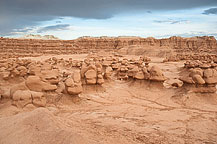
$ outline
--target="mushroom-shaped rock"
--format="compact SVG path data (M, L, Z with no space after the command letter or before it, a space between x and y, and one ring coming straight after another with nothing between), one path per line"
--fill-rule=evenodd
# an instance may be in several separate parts
M26 81L25 83L28 88L33 91L39 91L37 92L45 91L49 91L56 90L57 88L57 86L56 85L52 85L44 82L42 81L41 80L39 76L29 76Z
M192 68L191 70L190 68L190 72L189 76L192 77L193 75L197 75L196 74L201 76L202 78L203 76L203 70L200 68Z
M128 71L128 76L131 77L135 77L135 76L139 71L139 70L138 66L133 66L133 68ZM137 76L138 76L138 75L137 74Z
M26 82L22 82L20 83L15 85L10 88L10 96L13 97L13 95L16 91L20 90L24 90L22 91L27 90L28 90L28 88L25 83Z
M72 87L67 87L67 90L68 94L73 95L77 95L81 93L82 91L82 86L80 85L75 85Z
M147 68L145 67L143 67L142 70L144 74L145 79L149 79L150 77L150 73L149 73Z
M159 67L157 66L152 66L150 70L150 80L157 81L162 81L166 80L166 79L163 73Z
M213 75L213 70L211 69L208 69L204 70L204 77L206 78L214 76Z
M44 107L46 104L46 99L43 93L41 92L37 92L31 91L32 99L33 99L33 103L35 106Z
M2 72L1 73L2 77L4 80L8 80L10 76L10 72L6 71Z
M20 77L21 76L25 76L27 73L27 68L23 66L19 66L17 69L19 72Z
M206 69L204 72L204 79L207 84L216 84L217 82L217 70L213 69Z
M75 84L73 79L71 78L67 78L65 82L65 84L67 87L71 87L75 85L73 84Z
M85 76L87 83L88 84L96 84L96 80L97 72L95 70L91 69L92 70L88 70L85 74Z
M54 70L47 70L41 71L42 76L41 74L41 76L43 80L47 81L52 84L58 84L59 82L59 71L56 69L52 69Z
M105 73L105 78L107 78L108 79L109 77L110 79L113 71L112 67L108 66L107 68L106 66Z
M181 76L179 79L184 82L189 84L193 84L194 82L192 78L193 77L185 76Z
M139 80L141 80L145 79L144 73L141 71L140 71L136 73L134 77L135 78Z
M31 92L28 90L18 90L13 94L12 98L13 100L13 104L17 106L17 107L21 107L22 108L26 106L27 104L31 104L32 103L32 99Z
M178 79L169 79L165 81L164 81L163 85L165 85L163 86L167 88L176 87L174 88L182 87L183 83L184 82Z
M74 71L73 74L73 79L75 83L80 83L81 81L81 76L79 71Z
M41 71L41 67L36 65L30 65L28 72L30 75L39 75Z
M192 76L193 81L197 84L202 84L200 85L205 84L205 82L203 78L202 79L201 75L197 74Z

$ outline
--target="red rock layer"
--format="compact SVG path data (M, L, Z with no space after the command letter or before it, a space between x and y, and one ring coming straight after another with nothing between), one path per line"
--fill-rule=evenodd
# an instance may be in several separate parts
M188 52L194 52L198 53L202 52L211 53L217 53L217 42L215 38L211 36L206 36L202 37L197 37L187 38L177 37L173 37L162 39L147 38L133 37L98 37L100 38L85 37L79 38L75 40L47 40L25 39L18 39L0 38L0 53L1 57L24 56L36 56L44 54L70 54L96 52L100 50L109 51L114 51L124 47L137 46L147 48L153 48L157 49L163 48L174 49L177 53Z

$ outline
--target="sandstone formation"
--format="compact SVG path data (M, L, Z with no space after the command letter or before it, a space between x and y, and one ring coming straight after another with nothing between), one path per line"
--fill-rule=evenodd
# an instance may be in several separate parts
M173 37L162 39L147 38L133 37L100 37L96 38L88 37L83 37L73 40L48 40L26 39L18 39L0 38L0 57L6 58L15 57L37 56L45 54L79 54L93 52L98 52L102 50L105 52L118 51L122 50L127 49L127 51L133 51L135 46L138 50L134 54L140 55L145 54L145 49L147 53L147 51L156 50L166 50L166 51L170 50L176 53L190 52L199 53L203 52L208 53L217 53L216 39L213 37L209 37L206 36L202 37L195 37L189 38ZM137 47L140 47L139 50Z
M179 79L186 83L199 85L201 86L194 91L201 92L216 92L216 90L215 86L217 83L217 64L212 61L211 63L207 61L193 60L195 61L186 61L185 64L184 68L185 67L181 73L181 78Z
M196 53L190 54L182 53L178 53L180 54L171 55L165 58L164 61L165 62L170 62L170 61L174 62L184 60L200 60L210 62L215 61L213 62L217 62L217 54L203 53Z
M56 40L14 39L0 38L0 143L82 143L74 141L79 137L73 133L78 133L82 135L82 139L87 139L89 143L150 143L216 143L216 129L217 79L217 53L216 40L212 37L197 37L189 38L173 37L166 39L162 39L131 37L118 37L114 38L108 37L93 38L89 37L84 37L70 41Z
M116 79L125 80L131 79L138 80L163 81L166 79L163 73L159 67L155 66L149 67L150 58L144 56L137 59L132 59L120 58L114 55L109 55L105 57L101 57L100 55L88 55L87 58L82 61L74 60L70 58L68 60L60 59L54 57L47 59L44 61L35 61L27 59L12 59L4 60L1 64L0 79L6 82L15 79L19 79L14 85L10 87L9 91L10 91L8 98L10 98L13 100L13 104L17 106L22 108L29 104L33 104L35 106L46 106L46 98L45 96L47 92L57 93L59 95L63 94L74 95L78 95L82 93L84 85L103 85L107 81Z
M52 92L60 94L77 95L82 93L84 85L102 85L108 81L116 79L121 80L132 80L165 82L165 85L172 87L182 87L183 83L203 86L200 92L214 92L214 88L217 82L217 56L209 53L216 53L216 41L214 37L198 37L190 38L172 37L168 39L141 38L137 37L118 37L114 38L108 37L93 38L89 37L83 37L78 39L69 41L59 40L37 40L29 39L25 40L21 39L14 39L0 38L1 47L0 72L0 79L6 81L10 81L17 78L20 81L11 87L8 95L8 90L1 92L1 97L8 97L13 100L13 104L19 107L23 107L29 104L33 104L36 106L46 106L46 98L44 95L48 92ZM166 58L163 62L186 60L180 79L167 79L161 69L156 65L149 66L151 59L145 55L139 48L146 49L147 47L150 49L170 49L177 54ZM77 53L91 53L83 61L70 58L66 60L61 58L52 57L43 61L35 61L28 59L20 59L18 58L4 59L13 56L36 56L44 54L74 54ZM125 58L116 52L128 50L134 46L138 46L139 53L136 53L141 56L136 58ZM184 54L188 51L191 51L191 54ZM204 90L207 88L213 90ZM207 54L201 53L205 51ZM98 52L102 50L105 52Z

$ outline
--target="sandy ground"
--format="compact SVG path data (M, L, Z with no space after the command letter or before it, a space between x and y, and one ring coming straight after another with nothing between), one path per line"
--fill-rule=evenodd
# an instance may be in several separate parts
M213 144L217 143L217 94L196 94L186 90L185 86L179 89L165 89L162 84L142 81L122 81L116 80L108 82L101 87L97 86L90 86L84 87L84 92L78 97L63 97L54 105L50 105L45 108L38 108L32 111L32 108L18 109L10 105L10 102L0 104L0 144L27 144L31 143L38 144L44 143L49 144L101 144L135 144L137 143L158 144ZM183 66L183 62L160 63L161 59L152 57L153 61L151 64L156 64L161 67L167 77L172 78L179 78L178 69Z

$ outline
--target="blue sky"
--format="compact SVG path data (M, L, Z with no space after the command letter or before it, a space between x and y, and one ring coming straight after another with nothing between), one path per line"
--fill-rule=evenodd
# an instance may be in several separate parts
M217 2L210 0L211 4L206 6L202 4L198 6L193 6L187 9L184 4L180 9L177 5L174 9L166 6L165 10L158 7L153 9L149 8L140 8L138 4L134 10L134 7L127 10L128 6L124 7L120 6L113 10L116 12L110 12L110 9L97 11L91 15L86 16L86 12L82 15L78 13L79 16L71 14L70 15L64 14L54 14L52 13L44 17L43 14L34 15L34 13L30 15L20 14L20 23L16 21L13 26L8 25L8 29L4 29L2 33L0 33L1 36L18 37L29 34L54 35L62 39L74 39L83 36L131 36L150 37L161 38L173 36L181 36L185 37L198 36L211 35L217 37ZM0 30L3 29L3 25L0 20ZM0 18L4 18L4 14L2 17L0 14ZM121 9L119 13L118 8L122 8ZM10 22L10 19L5 19L9 22ZM94 11L92 8L90 12ZM69 13L71 11L65 11ZM101 17L101 12L103 14Z

